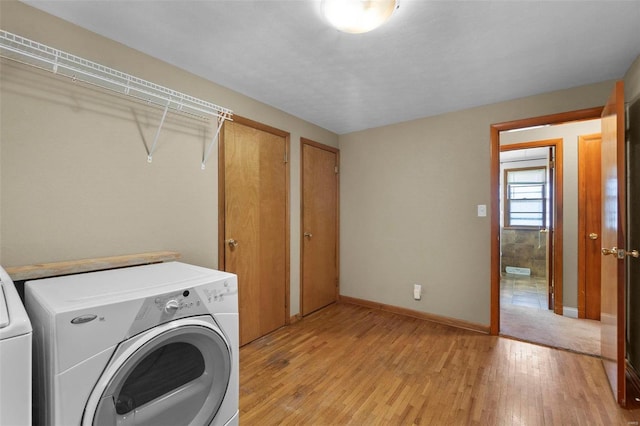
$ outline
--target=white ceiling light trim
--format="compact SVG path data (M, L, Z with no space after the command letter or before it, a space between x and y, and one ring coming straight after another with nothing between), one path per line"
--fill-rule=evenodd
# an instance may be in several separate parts
M390 18L398 6L398 0L321 0L321 6L322 12L329 23L341 31L349 33L362 33L370 31L380 26Z

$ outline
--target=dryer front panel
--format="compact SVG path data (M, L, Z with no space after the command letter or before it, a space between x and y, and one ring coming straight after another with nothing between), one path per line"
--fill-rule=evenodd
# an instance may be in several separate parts
M82 425L206 425L212 422L223 401L229 385L232 366L232 354L228 341L209 315L176 320L150 330L124 342L119 346L89 399L83 417Z

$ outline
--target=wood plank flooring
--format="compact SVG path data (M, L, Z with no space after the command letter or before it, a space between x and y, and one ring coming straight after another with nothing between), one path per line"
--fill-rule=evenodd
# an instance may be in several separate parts
M245 425L619 425L639 424L640 412L620 409L615 402L598 358L454 328L408 317L348 304L335 304L241 348L240 353L240 424Z

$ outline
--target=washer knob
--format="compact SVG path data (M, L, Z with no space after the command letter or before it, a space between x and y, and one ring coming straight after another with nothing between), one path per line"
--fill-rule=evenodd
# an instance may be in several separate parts
M165 305L164 309L166 313L172 314L176 312L178 310L179 306L179 305L178 301L174 300L169 300Z

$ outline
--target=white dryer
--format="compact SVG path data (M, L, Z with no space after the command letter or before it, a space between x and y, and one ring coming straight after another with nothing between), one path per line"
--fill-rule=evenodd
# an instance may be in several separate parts
M0 265L0 425L31 426L32 417L31 394L32 368L31 364L32 350L32 327L21 299L11 279L4 269Z
M239 385L239 358L237 277L231 274L177 262L170 262L32 281L25 284L25 301L34 329L36 391L34 392L40 425L225 425L238 424Z

